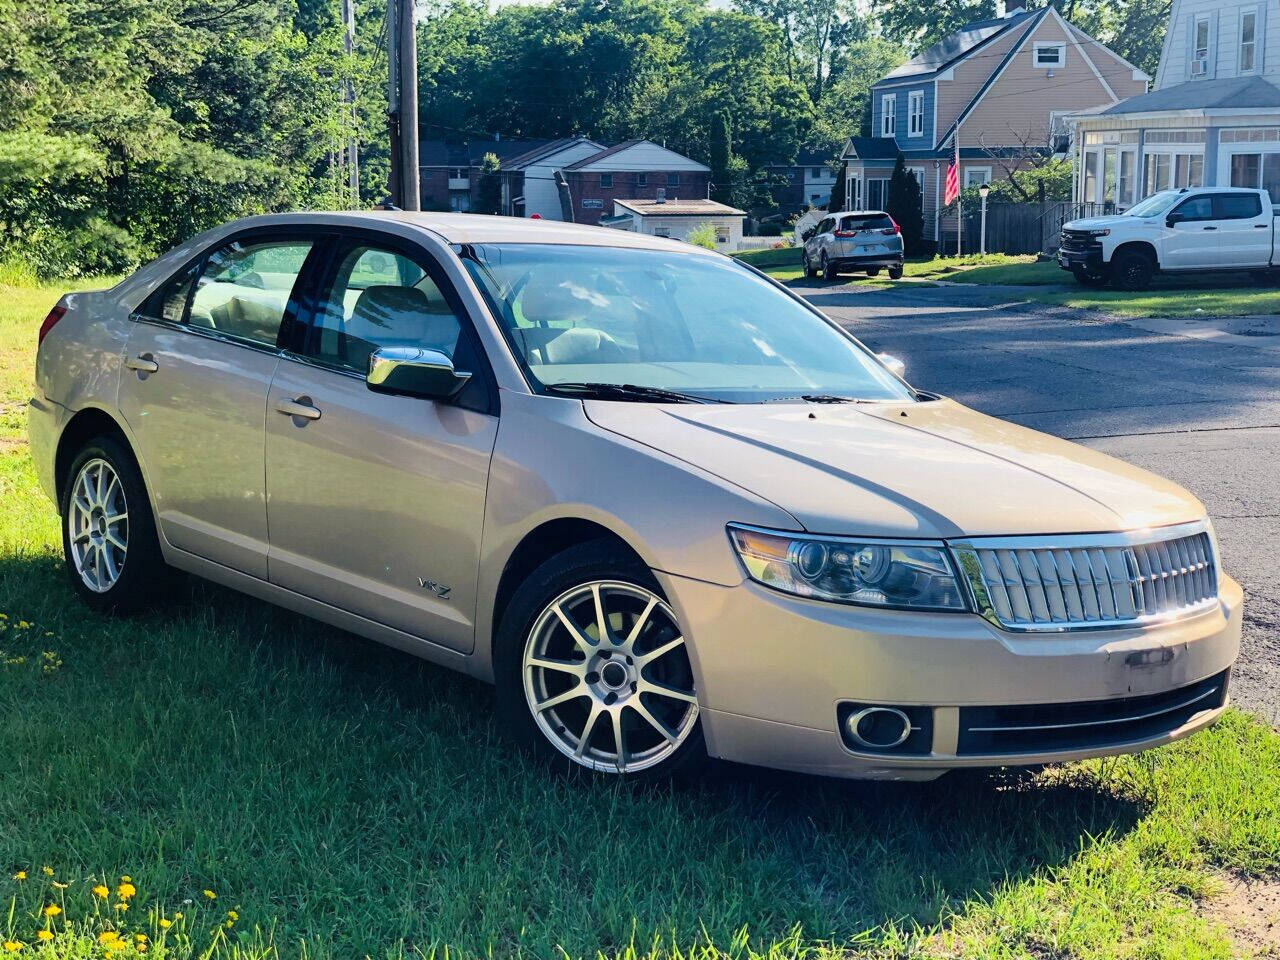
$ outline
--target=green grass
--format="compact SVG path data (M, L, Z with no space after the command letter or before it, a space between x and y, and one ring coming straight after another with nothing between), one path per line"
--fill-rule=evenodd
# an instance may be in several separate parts
M1280 290L1272 286L1260 286L1250 277L1242 279L1240 275L1206 275L1192 279L1156 278L1151 289L1139 292L1128 292L1105 289L1097 290L1075 287L1071 290L1036 293L1030 298L1038 302L1097 311L1106 314L1136 317L1178 317L1189 316L1220 317L1273 314L1280 313Z
M139 619L109 620L86 614L63 581L53 509L36 488L18 414L6 406L27 393L35 330L57 291L0 288L0 378L7 411L0 426L0 710L0 939L28 944L18 956L101 957L96 934L109 926L150 937L149 956L357 958L419 956L452 957L816 958L905 957L1229 958L1234 948L1194 907L1224 867L1265 875L1280 867L1280 736L1240 712L1200 737L1137 757L1073 765L1029 778L965 775L922 786L844 783L733 769L694 787L662 792L556 781L512 751L493 720L491 690L473 681L213 586L195 583L169 606ZM126 912L115 911L122 874L138 889ZM57 933L37 954L34 936L42 925ZM39 914L50 901L64 908L56 918ZM111 888L107 901L91 894L97 882Z

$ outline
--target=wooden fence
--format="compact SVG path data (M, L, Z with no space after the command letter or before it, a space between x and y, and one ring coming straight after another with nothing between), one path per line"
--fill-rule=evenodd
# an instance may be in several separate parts
M1071 220L1114 213L1114 204L1062 202L1026 203L987 203L986 251L990 253L1023 254L1051 253L1057 249L1063 224ZM981 247L981 208L976 204L969 204L964 213L963 253L977 253ZM955 233L953 225L951 231L944 231L941 246L946 253L954 252Z

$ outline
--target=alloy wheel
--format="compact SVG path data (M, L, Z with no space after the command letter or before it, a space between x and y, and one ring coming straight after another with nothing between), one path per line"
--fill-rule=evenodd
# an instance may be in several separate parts
M113 467L105 459L95 458L84 463L74 480L66 520L72 560L76 571L85 585L95 593L105 593L118 581L124 567L128 546L128 514L123 485Z
M617 581L597 581L573 587L552 601L537 617L526 640L522 671L526 701L540 730L558 750L577 764L600 772L635 773L661 763L675 753L697 725L698 705L685 641L671 608L655 593L634 584Z

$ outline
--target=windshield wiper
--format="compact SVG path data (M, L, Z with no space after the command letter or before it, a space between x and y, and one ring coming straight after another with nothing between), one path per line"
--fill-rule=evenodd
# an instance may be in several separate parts
M649 402L697 403L718 403L723 401L656 387L628 384L620 384L600 382L561 382L543 385L548 393L592 397L598 399Z

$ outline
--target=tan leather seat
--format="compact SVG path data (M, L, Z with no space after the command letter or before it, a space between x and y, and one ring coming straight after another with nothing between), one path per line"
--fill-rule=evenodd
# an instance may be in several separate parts
M423 291L415 287L385 285L368 287L361 292L345 325L347 341L347 362L362 370L367 365L368 357L377 347L399 345L423 347L442 351L452 358L456 350L461 326L451 312L442 312L433 306Z

